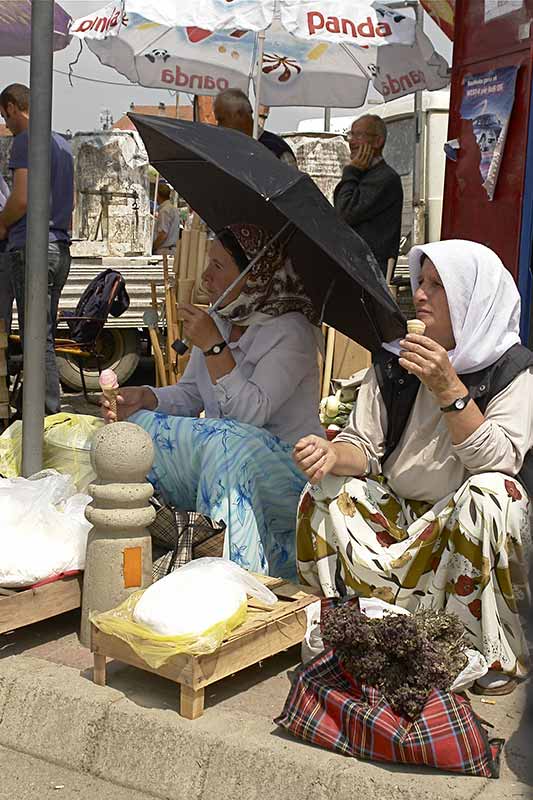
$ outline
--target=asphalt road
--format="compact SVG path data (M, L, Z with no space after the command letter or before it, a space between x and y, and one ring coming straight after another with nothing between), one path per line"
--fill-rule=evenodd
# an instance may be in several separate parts
M0 747L0 800L154 800L153 795L143 794L91 776L72 771L27 755Z

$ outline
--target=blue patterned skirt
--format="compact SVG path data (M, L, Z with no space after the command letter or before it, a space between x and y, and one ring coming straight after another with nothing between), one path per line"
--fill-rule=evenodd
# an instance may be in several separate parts
M227 526L224 555L248 570L292 580L296 579L295 533L298 500L306 481L291 459L292 447L263 429L226 419L202 419L171 416L155 412L139 411L128 420L141 426L152 437L155 453L154 466L148 478L165 501L180 510L197 511L217 522L223 520Z

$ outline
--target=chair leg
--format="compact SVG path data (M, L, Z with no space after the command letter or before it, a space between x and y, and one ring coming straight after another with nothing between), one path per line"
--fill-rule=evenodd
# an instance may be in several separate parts
M87 393L85 377L82 363L81 359L77 359L77 364L79 369L82 385L84 398L89 404L90 400Z

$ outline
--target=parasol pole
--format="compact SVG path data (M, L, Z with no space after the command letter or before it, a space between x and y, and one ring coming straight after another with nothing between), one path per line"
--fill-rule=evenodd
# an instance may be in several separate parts
M262 76L262 70L265 39L266 35L264 30L261 30L258 35L258 50L256 71L255 92L255 107L253 125L253 138L258 139L259 131L259 117L260 95Z
M329 107L324 109L324 132L330 132L331 128L331 107L330 109Z
M413 227L412 245L423 243L425 239L425 201L423 188L423 165L425 138L425 125L423 107L423 95L421 90L414 93L415 146L413 166L413 186L412 193ZM423 31L424 10L419 0L400 0L396 2L388 3L388 7L392 9L410 8L414 10L416 23L416 31Z
M27 242L25 289L24 372L22 451L22 475L28 477L41 470L42 466L45 401L45 359L47 332L48 259L50 200L51 140L53 42L54 20L54 0L32 0L31 16L30 106L28 175Z

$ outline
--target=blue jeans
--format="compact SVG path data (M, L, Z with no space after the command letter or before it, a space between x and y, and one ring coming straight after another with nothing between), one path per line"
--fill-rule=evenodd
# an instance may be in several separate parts
M47 342L45 360L46 379L45 414L54 414L59 412L61 407L60 383L54 347L59 299L70 270L71 259L69 245L65 242L51 242L48 249L48 315ZM9 251L11 278L18 312L19 328L22 344L24 339L24 320L26 252L25 248Z
M9 332L11 327L12 309L14 296L11 275L9 254L2 247L2 242L0 242L0 320L5 321L6 331Z

